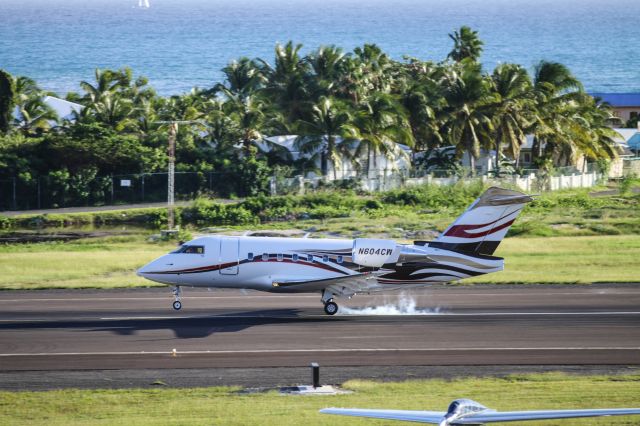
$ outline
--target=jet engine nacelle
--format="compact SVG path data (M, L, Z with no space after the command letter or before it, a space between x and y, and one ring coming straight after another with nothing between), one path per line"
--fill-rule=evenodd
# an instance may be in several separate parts
M396 246L395 241L376 239L371 239L359 238L354 240L352 255L353 262L361 266L377 268L383 266L391 256Z

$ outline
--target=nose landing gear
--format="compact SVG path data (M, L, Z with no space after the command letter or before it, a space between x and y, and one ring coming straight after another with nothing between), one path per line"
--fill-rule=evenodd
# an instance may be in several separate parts
M338 311L339 307L338 307L337 303L335 303L333 299L334 295L331 292L324 290L322 294L322 299L321 299L324 305L324 310L327 315L335 315Z
M180 299L181 297L181 291L180 286L175 286L177 287L172 287L172 292L174 296L175 300L172 305L174 310L180 310L182 306Z

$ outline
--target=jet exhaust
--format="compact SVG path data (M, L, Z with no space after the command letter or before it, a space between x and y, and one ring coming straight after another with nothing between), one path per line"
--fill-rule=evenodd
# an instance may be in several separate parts
M441 307L429 308L418 308L414 296L404 293L400 293L398 296L396 301L389 303L385 303L382 305L359 308L352 308L345 306L341 306L338 315L349 316L361 315L378 316L420 315L437 315L443 313Z

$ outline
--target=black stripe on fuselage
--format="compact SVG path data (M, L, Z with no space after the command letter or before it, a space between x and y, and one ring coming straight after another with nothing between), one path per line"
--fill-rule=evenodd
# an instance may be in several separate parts
M419 279L423 274L411 275L417 271L425 269L430 270L430 269L435 270L435 269L451 271L452 272L457 272L471 276L483 275L485 272L478 272L463 268L454 266L436 263L420 264L413 263L409 264L403 264L402 266L392 265L385 265L396 270L394 272L380 276L383 278L406 280ZM433 273L433 275L450 275L445 273Z

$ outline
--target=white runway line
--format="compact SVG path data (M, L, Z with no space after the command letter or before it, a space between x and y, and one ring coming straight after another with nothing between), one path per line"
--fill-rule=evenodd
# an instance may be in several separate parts
M640 347L471 347L469 348L361 348L363 349L349 348L342 349L336 348L300 349L276 349L254 350L201 350L177 351L177 355L214 355L237 354L260 354L283 353L337 353L344 352L348 353L359 352L435 352L492 351L591 351L596 350L619 351L640 350ZM50 353L1 353L0 357L13 357L36 356L40 357L53 356L107 356L130 355L170 355L174 352L169 351L122 351L100 352L72 352Z
M158 300L165 301L173 298L169 293L166 297L115 297L111 298L105 297L90 298L92 297L80 298L66 298L62 297L58 298L31 298L9 299L0 299L0 303L5 302L9 303L26 302L44 302L59 301L63 302L72 301L78 302L83 301L145 301ZM183 296L182 299L252 299L257 298L262 299L271 298L276 299L282 297L279 295L266 295L252 295L230 296L198 296L200 295ZM317 299L318 295L297 295L288 297L303 298L312 298Z
M167 297L159 297L155 296L151 297L80 297L66 298L63 296L52 298L20 298L4 299L0 297L0 303L63 301L127 301L164 300L171 299L171 295L168 293ZM263 294L231 296L221 295L222 296L190 294L183 297L185 299L253 299L257 298L261 299L270 298L318 298L316 294L277 295L265 293ZM638 295L639 291L617 291L614 289L607 289L603 293L603 289L593 289L592 291L570 292L558 292L548 291L544 295L574 296L579 295L605 296L620 295ZM540 293L531 291L523 292L517 292L506 290L508 292L494 293L488 292L468 293L460 289L460 296L489 297L511 297L515 296L524 297L540 297ZM451 295L452 289L434 289L432 294L411 294L415 297L426 298L432 296L447 295ZM372 294L367 297L383 296L386 294ZM196 291L203 292L203 290L193 290ZM386 293L387 297L392 294Z
M133 316L111 317L67 317L44 319L40 318L34 319L29 318L25 319L0 319L0 323L45 322L84 321L93 321L97 320L108 321L154 320L187 319L245 319L249 318L264 319L290 319L321 318L329 321L332 318L323 314L318 315L288 316L248 315L226 315L201 315L179 316ZM626 315L631 316L640 315L640 311L572 312L489 312L467 313L455 313L441 311L437 313L421 314L407 314L387 315L365 314L367 313L343 315L344 318L370 318L383 316L388 317L480 317L505 316L597 316Z

